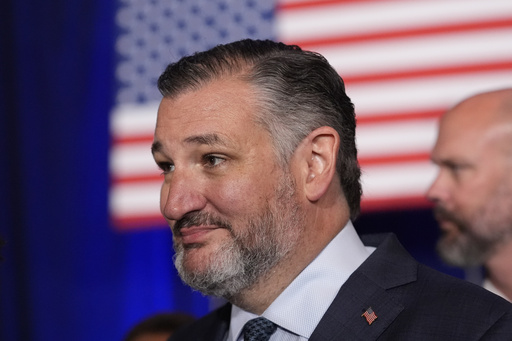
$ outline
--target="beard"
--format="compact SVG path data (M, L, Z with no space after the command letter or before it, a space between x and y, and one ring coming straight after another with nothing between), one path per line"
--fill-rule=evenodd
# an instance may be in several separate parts
M295 198L295 185L290 174L285 173L279 182L273 196L267 200L263 211L246 218L245 226L240 226L236 229L228 222L217 216L202 212L191 212L175 223L173 230L174 235L179 234L180 228L196 225L213 225L225 229L229 232L229 238L225 240L212 251L207 257L205 271L194 271L187 268L187 250L191 248L200 248L202 245L190 245L186 247L175 240L174 245L175 254L174 259L175 266L182 280L188 285L206 295L221 297L229 300L242 291L254 284L264 276L286 256L298 243L299 238L304 229L304 220L303 213Z
M477 266L483 264L488 257L492 252L497 241L492 236L478 235L472 229L469 223L440 206L435 208L435 215L437 219L447 220L456 225L458 236L449 238L445 232L439 240L436 247L438 253L443 260L450 265L462 267Z
M448 237L448 232L440 238L437 244L437 251L441 258L447 263L455 266L464 267L479 266L485 263L498 250L500 246L512 239L512 194L509 189L501 188L493 198L484 205L481 209L476 211L468 220L452 212L450 212L441 205L435 207L434 212L437 219L446 220L451 222L456 226L458 235L454 237Z

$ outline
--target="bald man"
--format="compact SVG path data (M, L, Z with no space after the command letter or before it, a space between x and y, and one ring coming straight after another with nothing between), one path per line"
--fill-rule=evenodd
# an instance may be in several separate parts
M427 196L435 205L434 211L442 233L437 246L440 256L449 264L465 268L483 265L485 270L484 287L510 301L512 300L512 88L474 95L463 101L444 114L440 121L439 132L431 157L434 163L439 166L439 173L428 191Z

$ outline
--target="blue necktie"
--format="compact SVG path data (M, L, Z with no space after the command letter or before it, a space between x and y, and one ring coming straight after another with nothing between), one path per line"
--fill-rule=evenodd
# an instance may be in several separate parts
M250 320L245 324L243 329L244 341L268 341L270 337L277 329L277 325L263 317L260 317Z

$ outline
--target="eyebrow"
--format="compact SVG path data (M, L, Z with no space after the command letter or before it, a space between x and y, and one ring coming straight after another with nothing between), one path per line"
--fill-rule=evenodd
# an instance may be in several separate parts
M185 139L184 142L189 144L208 145L208 146L217 145L225 146L227 145L223 139L221 139L219 135L215 133L209 133L207 134L190 136ZM151 150L152 154L159 152L163 149L162 143L156 140L152 145Z
M219 135L215 133L209 133L207 134L190 136L184 140L187 143L198 144L203 145L225 145L225 142L221 139Z
M155 141L155 143L154 141L151 147L151 151L153 155L157 152L160 152L162 149L162 145L159 141Z

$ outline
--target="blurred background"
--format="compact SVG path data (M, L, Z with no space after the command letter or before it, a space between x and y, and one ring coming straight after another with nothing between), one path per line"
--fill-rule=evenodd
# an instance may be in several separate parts
M355 104L358 121L358 144L363 172L364 201L362 215L354 223L359 232L393 231L419 261L460 278L464 271L443 265L434 252L438 229L424 195L437 170L429 163L429 151L435 141L437 119L449 106L474 93L512 85L512 2L508 0L362 0L75 0L69 1L1 0L0 13L0 237L6 242L0 251L0 340L121 340L130 327L147 316L161 311L181 311L200 317L219 303L192 291L181 283L173 267L171 233L158 212L160 176L150 156L150 146L160 96L154 83L167 64L193 52L243 38L275 39L323 53L345 80L347 92Z

